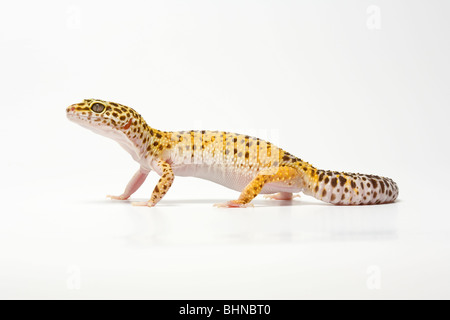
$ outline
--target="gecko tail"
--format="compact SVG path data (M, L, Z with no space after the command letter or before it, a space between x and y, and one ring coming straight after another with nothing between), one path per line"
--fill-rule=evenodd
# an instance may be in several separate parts
M310 177L308 187L304 190L305 194L313 196L317 199L330 203L338 205L365 205L389 203L393 202L397 199L399 192L397 184L390 178L373 175L326 171L318 170L316 178Z

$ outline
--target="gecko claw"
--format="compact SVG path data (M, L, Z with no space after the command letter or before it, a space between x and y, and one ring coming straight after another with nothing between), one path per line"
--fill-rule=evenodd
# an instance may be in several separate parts
M254 205L250 203L243 203L237 200L233 200L225 203L220 203L214 204L214 207L223 208L241 208L254 207Z

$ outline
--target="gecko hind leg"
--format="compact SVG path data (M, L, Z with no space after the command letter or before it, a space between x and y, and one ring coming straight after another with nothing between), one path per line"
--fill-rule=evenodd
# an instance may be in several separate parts
M276 182L277 183L287 183L288 185L292 185L298 182L299 175L297 170L293 168L289 167L275 167L266 169L260 171L252 181L245 187L240 196L237 200L233 200L222 204L215 204L214 206L218 207L237 208L243 208L251 206L250 202L258 195L266 183Z
M265 200L266 199L277 200L288 200L288 201L292 200L297 197L300 198L300 194L294 194L290 192L281 192L274 194L264 195Z

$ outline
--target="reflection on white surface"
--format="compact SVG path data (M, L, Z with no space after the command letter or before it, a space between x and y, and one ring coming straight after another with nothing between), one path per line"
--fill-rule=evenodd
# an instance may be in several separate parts
M1 284L0 297L5 298L169 298L275 299L282 298L395 298L448 297L449 235L440 211L423 209L416 201L401 200L395 204L371 206L334 206L306 197L290 202L256 199L254 208L240 209L214 209L213 204L228 199L185 199L175 190L174 195L153 208L132 207L130 203L97 198L95 184L79 190L56 178L52 180L37 179L36 183L50 187L42 189L40 196L23 198L20 194L10 194L11 209L0 216ZM36 188L31 182L24 190ZM429 223L434 219L442 223ZM64 186L58 190L55 185Z
M223 209L213 209L212 204L225 201L222 199L199 200L169 200L164 202L159 206L151 209L151 215L146 212L136 212L130 216L134 224L133 230L127 239L135 244L147 245L152 244L187 243L282 243L297 242L361 240L394 240L397 236L396 228L397 210L397 205L387 205L372 207L337 207L320 202L255 200L255 208L227 210Z

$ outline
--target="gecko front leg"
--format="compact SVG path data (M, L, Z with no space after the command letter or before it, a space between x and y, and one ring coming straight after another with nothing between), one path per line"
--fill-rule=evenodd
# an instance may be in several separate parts
M147 206L152 207L156 205L164 196L167 192L171 186L174 180L174 174L170 164L169 164L163 160L158 160L156 163L158 169L161 173L161 177L154 189L152 194L150 200L146 202L135 202L131 204L138 206Z
M135 174L129 182L125 190L122 195L119 196L107 195L107 199L108 198L115 200L126 200L135 192L136 192L146 179L150 171L141 167Z

